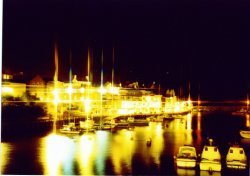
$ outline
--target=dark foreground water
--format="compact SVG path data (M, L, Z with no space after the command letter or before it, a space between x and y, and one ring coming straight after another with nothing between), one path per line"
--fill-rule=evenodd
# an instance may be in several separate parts
M250 125L250 121L249 116L232 116L230 112L216 111L213 112L197 113L181 116L177 119L171 119L164 122L151 122L149 126L141 127L136 127L132 130L125 129L121 129L114 132L108 131L97 131L93 133L84 134L80 136L64 136L52 133L40 136L26 137L11 139L1 142L1 174L20 174L24 175L28 174L51 175L204 175L209 173L200 173L199 168L195 170L175 169L173 156L176 155L180 146L186 144L191 144L195 146L199 155L203 146L206 142L208 137L212 137L219 148L223 157L223 164L230 143L237 141L243 146L247 155L249 164L250 152L250 140L240 138L238 131ZM236 171L228 170L223 166L222 172L214 173L212 175L249 175L249 168L244 171ZM152 144L149 148L146 144L147 138L152 138Z

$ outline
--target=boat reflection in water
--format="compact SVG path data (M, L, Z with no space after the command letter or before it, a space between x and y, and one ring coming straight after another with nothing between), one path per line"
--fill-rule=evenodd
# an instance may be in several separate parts
M221 159L221 155L219 150L217 146L213 145L213 140L211 139L209 139L209 145L205 145L201 154L200 169L202 171L208 171L210 174L214 172L220 172L222 168Z
M149 126L137 126L132 129L119 129L115 131L105 130L97 130L91 133L84 133L81 135L65 135L54 133L42 136L27 137L27 138L8 141L1 143L1 174L28 174L51 175L145 175L200 175L209 174L208 170L204 172L196 168L192 169L175 168L174 158L177 154L181 146L187 145L191 145L195 147L197 154L201 154L204 144L209 132L215 130L210 128L209 121L203 118L212 119L214 124L214 118L207 117L200 114L196 116L186 115L181 118L165 120L162 122L149 122ZM226 146L229 141L222 139L228 139L228 133L221 132L222 136L215 136L215 142L222 141L218 146L222 155L226 156L228 149ZM249 151L250 147L250 141L245 141L243 145L245 151ZM232 128L232 126L240 126L237 121L241 119L236 118L236 123L228 124L224 127ZM220 172L213 172L212 175L223 175L225 168ZM150 147L146 145L148 139L152 139ZM208 129L204 129L204 123L205 121ZM235 134L238 134L238 130L235 130ZM249 152L245 153L249 158ZM242 175L246 175L247 169ZM237 170L235 175L239 175Z
M180 176L195 176L196 174L196 170L195 169L191 169L177 168L177 175Z

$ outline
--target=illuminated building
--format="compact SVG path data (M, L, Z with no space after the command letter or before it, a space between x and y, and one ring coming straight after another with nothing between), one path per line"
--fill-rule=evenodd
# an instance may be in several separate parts
M192 107L191 101L179 101L176 96L166 97L154 93L153 89L137 88L125 88L118 86L113 86L108 83L103 86L94 86L88 81L78 81L76 75L71 82L52 81L46 82L39 76L37 76L31 80L28 85L19 83L3 82L2 89L3 96L9 95L17 97L21 97L23 94L27 93L32 96L36 97L36 101L47 103L47 111L49 115L55 113L55 105L57 106L56 111L57 111L58 119L67 118L69 114L76 117L87 117L85 116L96 117L105 116L114 117L123 115L148 114L175 113L181 113L191 111Z
M45 82L40 75L35 76L30 82L29 82L27 86L27 90L30 96L34 96L36 98L40 100L44 100L46 94L45 90L46 84Z
M13 97L17 97L19 98L23 96L26 92L26 84L22 83L7 82L3 82L2 85L2 97L8 97L6 96Z

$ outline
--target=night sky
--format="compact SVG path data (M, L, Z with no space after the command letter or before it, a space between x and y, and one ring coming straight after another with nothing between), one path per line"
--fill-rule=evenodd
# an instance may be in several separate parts
M111 81L112 59L112 48L115 54L114 60L115 82L125 84L129 82L138 81L140 85L148 86L155 81L157 85L160 84L162 89L175 88L177 95L181 86L183 92L183 96L187 96L189 82L191 90L191 96L195 99L199 94L202 99L213 100L224 100L245 99L250 86L250 1L244 0L133 0L3 0L3 49L2 64L3 70L10 70L14 72L22 72L26 75L32 76L38 74L44 77L54 77L54 45L57 44L59 53L59 80L69 81L70 57L72 64L72 71L81 81L87 74L87 52L89 48L93 61L92 67L93 75L93 80L96 84L100 82L101 58L102 50L104 59L104 82Z

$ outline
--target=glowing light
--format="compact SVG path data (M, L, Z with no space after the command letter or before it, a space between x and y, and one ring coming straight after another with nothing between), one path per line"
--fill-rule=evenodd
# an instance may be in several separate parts
M201 128L201 112L198 112L197 117L197 130L200 130Z
M249 127L250 125L250 115L248 114L246 114L246 127Z
M66 137L60 136L53 134L49 136L48 136L45 141L45 150L41 150L42 163L45 163L45 175L61 175L65 174L61 172L64 172L59 169L62 168L66 171L71 172L69 167L71 167L73 163L72 156L73 158L74 145L73 141ZM69 162L71 158L72 163L69 163ZM64 166L60 167L61 163Z
M250 104L250 100L247 100L246 103L248 106Z
M90 135L82 135L80 139L80 156L79 154L81 165L80 163L81 168L80 166L81 175L93 175L93 168L92 170L93 164L93 159L92 155L94 154L93 151L94 142L95 142L92 136Z
M162 126L159 122L159 124L157 124L156 129L156 133L158 136L162 134Z
M107 154L109 147L109 133L106 131L97 131L96 134L97 145L96 145L98 153L97 151L96 156L97 154L98 158L96 161L96 166L97 174L95 175L104 175L105 167L105 162L107 158Z
M72 85L70 85L67 89L67 93L71 95L73 93L74 89L73 90Z
M13 88L9 87L3 87L2 89L2 93L13 93L14 92Z
M90 112L91 108L91 100L87 98L88 99L85 99L84 103L85 107L85 111L86 113Z
M188 114L187 115L187 130L191 130L192 128L192 120L191 113L190 113Z
M180 103L176 103L174 110L175 112L179 112L181 108L179 104Z
M101 94L105 94L107 92L105 88L104 87L100 87L99 91Z
M54 89L53 91L54 99L54 103L56 106L59 102L59 93L58 89Z
M202 103L200 102L202 101L198 100L198 106Z
M112 151L112 162L114 166L114 175L121 175L122 173L122 168L121 163L123 163L128 166L131 166L132 156L132 152L134 149L134 141L136 137L134 135L134 140L131 140L131 133L124 129L124 130L119 131L119 133L115 136L113 141L112 142L112 147L111 145Z
M58 64L59 66L58 61L58 53L57 46L55 43L54 53L55 55L54 56L55 68L54 81L57 82L58 78L58 68L59 70Z
M190 106L192 102L190 98L189 98L187 102L189 106Z
M85 89L84 88L80 88L80 92L83 93L84 93Z
M119 88L115 87L110 87L109 92L112 94L119 94Z
M1 162L0 167L0 173L3 174L5 170L6 167L10 161L10 154L12 149L10 144L2 143L0 143L0 164Z
M151 100L150 96L147 96L146 98L146 102L147 100L148 102Z

